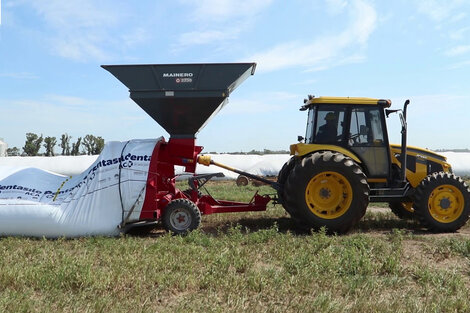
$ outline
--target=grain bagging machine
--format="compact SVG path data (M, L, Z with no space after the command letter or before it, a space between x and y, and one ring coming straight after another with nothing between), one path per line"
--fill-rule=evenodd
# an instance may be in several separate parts
M140 217L141 221L162 221L166 229L175 233L185 233L198 227L201 220L201 214L207 214L229 212L260 211L266 210L267 203L272 199L267 195L263 196L256 193L249 203L245 203L217 200L209 195L202 195L198 189L214 176L223 176L222 173L195 175L196 166L198 162L205 165L214 164L258 180L265 179L220 164L200 155L204 147L196 145L196 135L207 123L226 103L231 92L255 71L256 63L222 63L220 64L181 64L139 65L103 65L103 67L129 88L130 98L135 102L171 135L167 143L165 140L158 141L151 157L144 202ZM185 172L194 174L189 178L190 189L182 191L175 186L175 166L184 166ZM278 183L268 182L274 186Z
M196 164L215 165L268 184L276 190L277 196L273 200L281 204L300 226L317 229L325 226L330 232L344 233L353 227L365 213L369 202L388 202L393 212L403 218L416 217L426 229L438 232L456 231L466 224L470 214L470 188L461 178L452 173L451 165L447 163L445 158L431 151L414 147L407 147L407 132L406 113L409 100L405 102L403 109L389 110L392 101L372 98L318 97L308 96L300 110L309 111L306 136L290 147L292 157L280 170L277 183L232 168L216 162L208 156L199 155L203 148L195 144L195 136L204 126L224 105L231 92L255 71L256 63L225 63L218 64L134 65L103 66L129 88L131 98L166 130L170 133L169 142L159 141L156 145L151 158L144 204L139 218L143 221L161 221L167 229L176 233L185 233L199 226L202 214L266 210L267 204L272 198L268 195L261 196L256 193L250 203L243 203L217 200L208 195L202 195L198 190L208 179L221 174L195 175ZM402 145L390 145L388 139L386 117L398 111L402 127ZM189 178L190 189L182 192L175 187L175 166L184 166L186 172L194 174Z

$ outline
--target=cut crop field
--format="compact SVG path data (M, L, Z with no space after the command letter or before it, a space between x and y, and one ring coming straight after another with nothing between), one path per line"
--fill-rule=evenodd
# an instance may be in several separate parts
M434 234L421 229L417 222L399 220L383 205L370 207L366 215L350 233L340 236L330 236L323 232L307 232L299 230L280 206L270 207L267 212L240 214L223 214L204 216L201 228L185 236L172 236L158 228L147 232L143 229L117 238L89 238L52 240L24 238L0 238L0 312L290 312L470 312L470 223L463 227L458 233ZM248 201L258 187L238 187L232 182L208 183L208 189L215 198ZM260 193L274 193L269 187L260 186Z

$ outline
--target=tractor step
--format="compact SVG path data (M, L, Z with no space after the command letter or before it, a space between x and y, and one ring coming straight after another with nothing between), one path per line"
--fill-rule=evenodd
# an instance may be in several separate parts
M408 201L413 192L413 188L407 183L404 187L396 188L379 188L370 190L369 199L370 202L398 202L396 201L402 202L406 200Z

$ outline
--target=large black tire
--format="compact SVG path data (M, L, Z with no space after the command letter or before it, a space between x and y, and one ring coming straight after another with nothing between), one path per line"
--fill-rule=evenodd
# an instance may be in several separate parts
M470 212L470 190L467 184L459 177L450 173L441 172L431 174L424 179L416 189L415 198L415 214L423 226L434 232L453 232L458 230L466 223L469 218Z
M301 222L311 228L318 229L323 226L327 228L328 232L345 233L355 225L365 214L369 201L369 186L362 170L352 159L340 153L327 151L314 153L295 165L287 179L284 192L285 200L289 208L295 209L295 214L301 218Z
M401 219L410 220L415 218L414 210L412 206L414 204L411 202L392 202L388 204L391 210L397 217Z
M163 224L165 229L175 234L185 234L193 230L198 228L201 222L201 214L197 206L191 201L187 199L180 198L172 201L166 206L163 216Z
M288 207L288 206L285 200L284 192L285 188L284 187L288 177L290 173L294 167L296 162L296 158L297 157L293 156L284 164L280 171L278 175L277 181L280 186L280 188L277 192L278 196L278 200L283 206L285 210L289 215L295 219L297 219L301 217L295 215L295 210Z

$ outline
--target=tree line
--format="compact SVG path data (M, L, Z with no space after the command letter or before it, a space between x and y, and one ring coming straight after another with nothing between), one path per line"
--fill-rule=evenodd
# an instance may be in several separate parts
M264 149L263 151L251 149L253 150L246 152L227 152L227 154L240 155L259 155L278 154L289 154L290 152L286 150L274 150Z
M74 156L79 155L93 155L100 154L104 147L104 140L102 137L89 134L84 137L78 137L76 141L72 142L72 137L66 133L61 135L59 144L56 137L43 137L43 135L38 135L34 133L26 133L26 138L24 147L22 148L23 152L21 153L17 147L9 148L7 150L7 156L36 156L41 155L39 151L43 146L46 152L42 155L48 156L56 156L54 149L57 144L61 149L60 155Z

